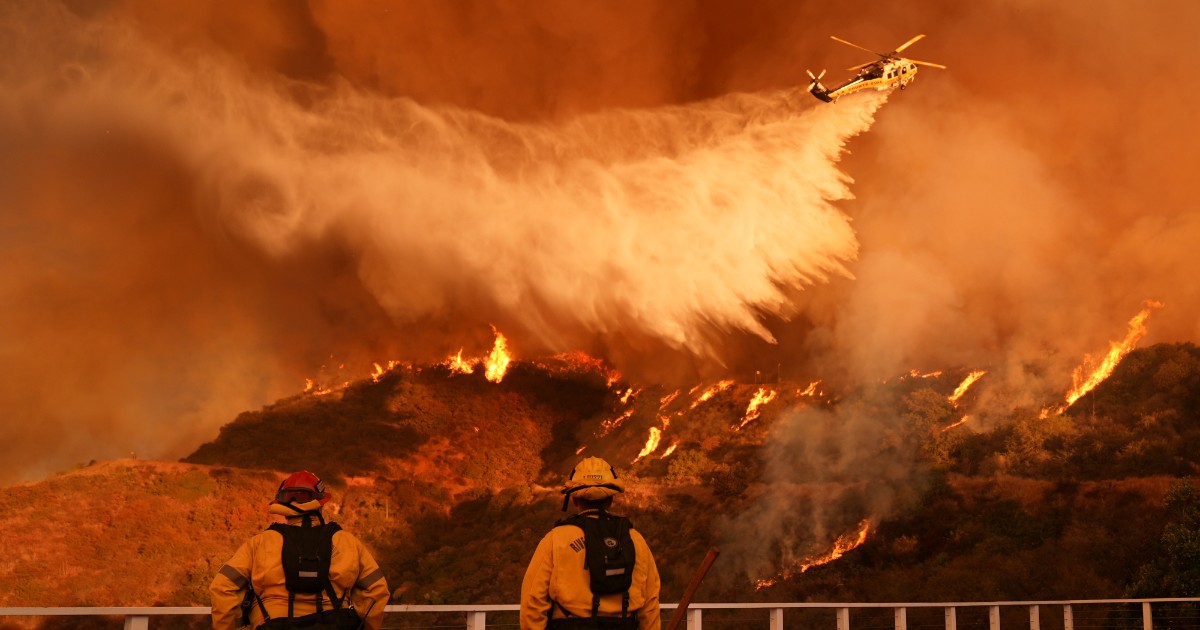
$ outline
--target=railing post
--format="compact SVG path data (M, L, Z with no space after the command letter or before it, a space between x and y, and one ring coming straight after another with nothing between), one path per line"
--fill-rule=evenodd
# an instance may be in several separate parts
M1073 612L1070 604L1063 604L1064 630L1074 630L1073 617Z
M467 630L485 630L486 624L486 612L480 611L471 611L466 613L466 626Z
M898 607L894 609L895 625L895 630L907 630L906 607Z
M124 624L124 630L148 630L148 616L140 615L130 615L125 617Z
M1151 606L1150 602L1143 602L1142 604L1143 630L1153 630L1153 624Z
M945 608L944 614L945 618L945 630L956 630L956 611L955 607L950 606Z
M1040 630L1040 612L1039 605L1029 605L1030 630Z
M783 619L783 608L775 608L770 610L770 630L784 630Z
M837 609L837 622L836 624L837 630L850 630L849 615L849 607L842 607Z
M1000 613L998 605L989 606L989 626L990 630L1000 630Z
M687 617L686 618L688 630L701 630L702 626L702 609L696 608L689 608L686 613Z

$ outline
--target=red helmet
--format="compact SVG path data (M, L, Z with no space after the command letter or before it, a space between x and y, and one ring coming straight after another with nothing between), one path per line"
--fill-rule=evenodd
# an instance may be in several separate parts
M306 471L299 471L288 476L280 485L274 500L272 504L300 504L309 502L315 499L323 506L330 498L324 483L313 473Z

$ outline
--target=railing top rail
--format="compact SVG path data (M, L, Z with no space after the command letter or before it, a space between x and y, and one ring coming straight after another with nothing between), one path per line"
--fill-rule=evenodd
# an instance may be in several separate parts
M736 603L714 602L691 602L690 607L700 609L759 609L804 608L828 609L834 608L958 608L1001 606L1128 604L1183 602L1200 602L1200 598L1146 598L1141 599L1050 600L970 602L755 602ZM144 616L165 615L206 615L211 613L211 607L14 607L6 608L0 607L0 616L75 616L140 615ZM392 604L385 607L386 612L434 613L439 612L496 612L519 611L519 604L433 605L405 604ZM663 603L660 608L669 610L677 608L677 603Z

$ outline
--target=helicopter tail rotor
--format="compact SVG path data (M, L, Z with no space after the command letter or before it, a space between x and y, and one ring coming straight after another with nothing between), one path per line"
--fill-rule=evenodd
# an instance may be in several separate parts
M819 74L815 75L810 70L806 70L807 74L812 80L808 88L811 93L814 89L823 90L823 86L821 86L820 81L825 75L828 69L823 69Z

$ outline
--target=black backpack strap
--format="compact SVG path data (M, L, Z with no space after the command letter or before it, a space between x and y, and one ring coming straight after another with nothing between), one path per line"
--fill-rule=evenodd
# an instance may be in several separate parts
M573 618L577 616L573 614L555 600L551 598L550 600L551 604L550 614L548 615L548 619L552 619L554 610L556 607L563 613L564 617L569 618Z
M271 619L261 599L255 591L252 583L248 583L247 587L248 589L243 601L242 606L243 611L242 618L244 625L250 625L250 607L252 602L256 602L259 609L263 617L264 622Z

